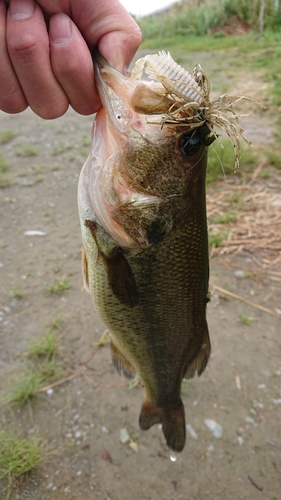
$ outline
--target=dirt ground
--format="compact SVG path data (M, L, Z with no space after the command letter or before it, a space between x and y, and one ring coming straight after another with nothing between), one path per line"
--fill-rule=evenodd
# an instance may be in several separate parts
M208 320L213 353L208 366L202 377L183 384L183 398L189 430L185 450L175 458L166 447L161 430L156 426L145 432L138 430L138 418L143 394L142 387L130 388L126 380L119 377L112 367L108 344L98 349L87 364L104 329L93 308L90 297L82 288L80 256L81 242L76 200L78 174L88 153L92 117L83 118L70 111L63 118L45 123L28 111L16 116L0 114L0 131L13 130L16 136L0 148L9 163L9 174L14 183L0 190L0 298L0 395L6 394L15 378L24 375L28 340L41 338L49 324L58 317L62 318L62 336L58 353L64 367L64 374L69 380L53 387L53 393L40 392L31 405L9 409L1 402L0 422L3 429L19 431L22 436L36 436L45 438L47 448L55 453L39 465L26 479L21 488L12 490L10 499L48 500L89 499L118 500L207 500L247 499L279 500L281 496L281 286L280 251L275 253L277 264L263 265L259 253L243 251L239 254L218 254L211 258L211 282L212 300L208 307ZM71 288L60 295L44 293L44 286L63 277L68 279ZM205 419L212 419L223 428L221 437L215 437L205 424ZM280 183L269 179L259 180L269 185L273 195L280 193ZM125 443L120 442L120 430L126 428L131 439ZM25 231L43 231L43 236L26 236ZM237 295L239 299L222 292L220 288ZM209 194L215 197L217 187L212 187ZM263 311L255 306L262 306L270 311Z

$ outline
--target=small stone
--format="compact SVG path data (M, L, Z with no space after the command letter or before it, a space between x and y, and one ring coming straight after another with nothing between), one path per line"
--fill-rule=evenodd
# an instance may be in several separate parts
M249 423L254 424L255 422L253 418L251 417L246 417L245 420L248 424Z
M258 387L260 389L265 389L266 388L266 384L259 384Z
M101 428L102 432L107 433L109 433L109 429L108 431L107 427L103 426Z
M48 233L42 232L44 231L33 230L29 230L24 232L24 235L29 236L44 236Z
M46 486L46 490L51 490L53 487L54 486L52 482L50 483Z
M237 436L237 441L239 445L242 445L244 442L244 440L242 436Z
M76 439L81 438L82 434L82 432L78 430L78 431L75 432L75 437Z
M209 452L214 451L214 445L212 444L208 446L208 450Z
M274 404L281 404L281 398L277 399L273 399L272 402Z
M234 276L238 278L244 278L246 277L246 273L242 270L237 270L234 272Z
M5 313L10 313L11 311L10 307L8 306L4 306L3 309Z
M28 430L28 434L30 435L34 433L36 431L34 430L36 429L32 428Z
M78 471L77 472L77 476L80 476L82 473L82 471L80 470Z
M192 426L189 424L187 424L186 427L187 432L188 432L193 439L197 440L198 438L198 437Z
M126 443L130 440L130 437L126 428L122 428L120 431L120 439L121 443L125 444Z
M223 430L222 426L213 420L211 419L205 419L204 422L207 428L212 432L213 436L219 439L222 436Z
M50 397L52 396L54 391L52 390L54 389L50 388L46 390L46 394Z
M129 443L129 447L136 453L138 452L138 447L137 443L132 441L132 442Z

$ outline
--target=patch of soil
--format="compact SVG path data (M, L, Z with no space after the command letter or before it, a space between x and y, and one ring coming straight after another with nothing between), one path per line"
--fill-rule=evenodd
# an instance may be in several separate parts
M241 21L236 15L232 15L229 19L224 25L214 28L210 29L210 33L212 34L223 33L227 36L238 35L244 35L250 32L252 30L251 29L250 25L245 22Z
M12 490L11 500L89 500L95 498L115 500L207 500L255 500L259 497L265 500L279 499L281 489L281 385L280 330L281 288L280 251L275 250L276 259L271 258L268 263L259 260L258 250L244 248L239 252L212 256L210 288L213 298L208 307L208 319L213 353L203 377L184 383L183 394L187 422L190 426L185 449L174 462L164 442L162 431L156 426L145 432L139 431L138 420L143 394L142 387L130 388L127 381L119 377L113 369L108 344L96 350L96 345L104 330L87 293L83 290L81 274L81 240L76 201L77 182L80 170L88 152L92 119L79 116L71 111L55 122L43 122L28 110L17 116L1 114L0 131L13 130L16 134L13 140L1 146L1 151L8 161L11 184L1 191L0 266L0 395L6 394L15 377L23 377L28 341L42 338L48 324L59 316L63 319L59 356L63 363L68 381L53 386L53 393L40 392L32 404L10 410L1 402L1 428L18 430L23 436L35 435L44 438L54 453L31 473L19 490ZM59 295L44 293L44 286L62 277L68 278L70 289ZM216 439L205 424L205 419L211 419L222 426L222 436ZM120 430L126 428L130 438L129 442L120 443ZM270 185L272 200L280 195L280 185ZM24 233L29 230L43 231L44 235L30 237ZM211 201L222 186L209 189L208 195ZM32 146L34 155L22 156ZM6 484L2 479L0 486L1 492Z

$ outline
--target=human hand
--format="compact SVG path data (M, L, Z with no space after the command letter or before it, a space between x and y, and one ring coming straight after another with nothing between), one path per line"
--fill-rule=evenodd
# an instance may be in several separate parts
M141 41L140 29L132 18L117 0L0 0L0 109L8 113L19 113L29 106L39 116L46 119L52 119L63 115L70 104L78 113L87 115L96 112L102 106L95 87L93 65L90 51L96 46L111 66L125 73Z

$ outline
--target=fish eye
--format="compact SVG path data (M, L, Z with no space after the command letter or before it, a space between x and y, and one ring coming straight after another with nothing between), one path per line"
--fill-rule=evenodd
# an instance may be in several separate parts
M190 157L195 155L199 150L202 144L203 144L202 137L198 130L192 130L192 131L182 136L180 142L180 148L182 153L186 156Z

